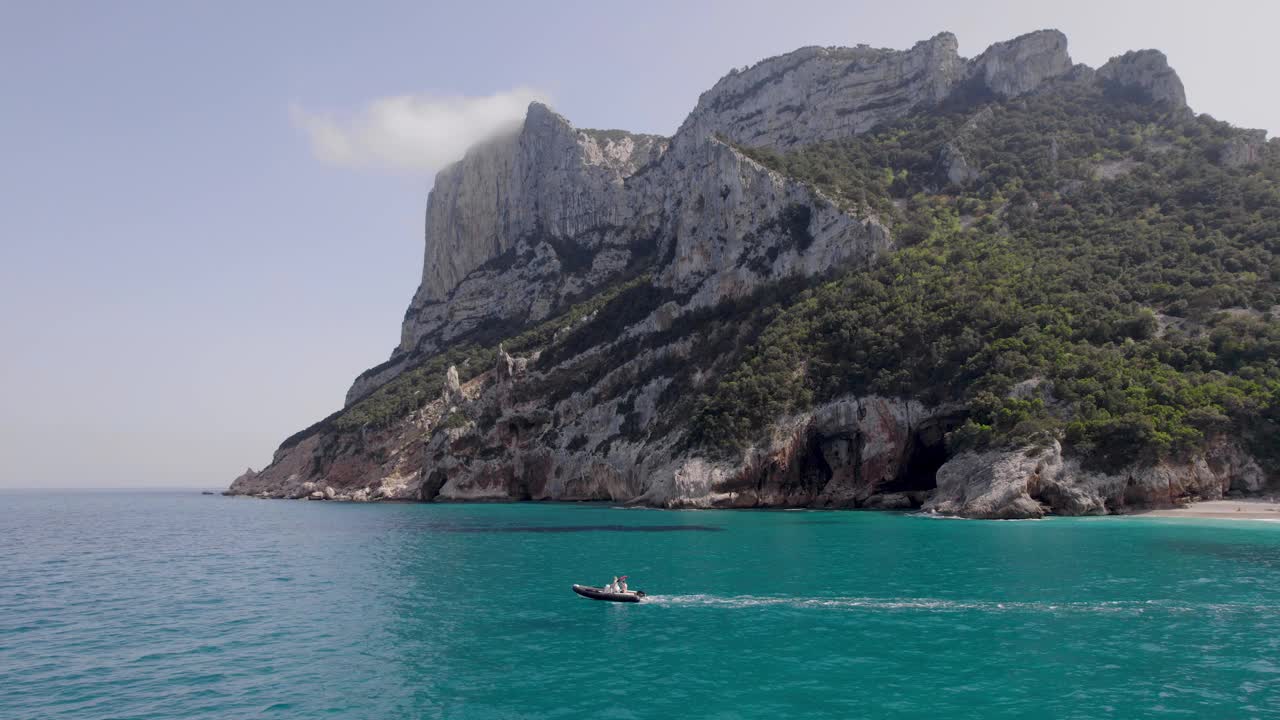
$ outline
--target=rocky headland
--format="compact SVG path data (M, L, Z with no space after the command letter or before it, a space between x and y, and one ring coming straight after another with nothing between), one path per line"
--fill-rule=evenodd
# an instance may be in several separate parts
M355 378L342 410L284 441L268 466L235 479L228 493L260 497L368 501L604 500L664 507L792 507L914 509L983 519L1120 513L1264 491L1276 479L1268 460L1230 423L1205 423L1202 434L1168 451L1099 462L1092 446L1067 432L1083 402L1032 370L1010 369L1000 399L1032 404L1056 423L973 442L977 402L959 390L950 394L849 382L832 391L806 356L776 372L799 382L796 400L722 441L705 429L716 396L748 397L753 389L733 386L735 368L772 362L761 350L771 303L803 303L810 289L883 266L884 260L918 243L913 215L931 197L958 198L956 231L1012 238L1055 206L1187 148L1149 131L1122 157L1099 157L1066 134L1053 135L1021 173L1055 173L1052 193L1019 193L1028 183L985 156L994 123L1056 94L1110 104L1158 129L1213 122L1188 110L1182 84L1161 53L1149 49L1120 55L1096 70L1071 61L1064 34L1047 29L994 45L974 59L959 57L956 38L946 32L906 50L808 47L730 73L703 95L672 138L578 128L543 104L532 104L520 129L482 144L439 173L428 198L422 283L406 309L400 341L388 360ZM889 166L883 200L823 177L788 171L807 148L832 147L942 114L957 118L952 131L917 149L931 168L923 179ZM1213 158L1223 172L1244 172L1273 161L1274 147L1260 131L1227 131ZM990 199L991 212L964 213L965 192ZM903 344L904 357L924 351Z

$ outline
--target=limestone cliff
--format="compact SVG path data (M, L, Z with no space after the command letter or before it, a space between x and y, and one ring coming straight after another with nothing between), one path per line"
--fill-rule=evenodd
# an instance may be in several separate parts
M1187 107L1184 89L1180 78L1168 64L1166 56L1157 50L1143 50L1130 52L1112 59L1097 71L1097 76L1106 83L1125 91L1140 93L1154 102L1161 103L1180 111Z
M400 373L412 362L490 324L510 324L543 319L566 298L610 281L638 255L653 254L653 218L645 218L646 204L624 186L627 179L660 158L667 140L652 135L576 130L566 120L540 103L533 103L519 131L472 148L463 159L439 172L427 202L425 256L421 284L404 316L401 341L389 361L359 376L346 397L348 406Z
M1052 79L1065 75L1072 67L1064 34L1047 29L992 46L979 57L969 61L959 56L957 38L944 32L905 51L878 49L863 45L852 48L805 48L761 62L745 70L732 72L703 95L673 141L674 147L695 143L713 134L741 145L784 148L858 134L917 110L932 107L950 98L958 89L980 88L1005 99L1034 91Z
M725 189L737 185L735 146L783 148L861 133L918 109L936 106L961 88L977 86L1004 98L1030 92L1071 69L1065 37L1057 31L1040 31L997 45L972 61L958 56L956 37L945 32L906 51L869 48L805 48L729 74L703 96L672 139L613 131L578 130L542 104L533 104L520 130L471 149L463 159L440 172L427 202L424 277L405 315L400 344L388 362L360 375L347 395L348 406L400 373L415 361L489 325L545 319L567 299L616 279L627 268L677 242L679 262L662 282L687 290L692 278L718 274L698 300L705 305L754 287L757 281L732 270L744 254L739 245L757 226L775 220L784 194L806 194L776 178L746 189L776 206L747 210L756 197ZM834 249L828 242L844 221L824 216L818 219L820 246L804 260L785 256L764 280L798 271L811 275L854 257L866 260L869 252L848 243ZM871 234L868 246L883 250L887 239L868 217L861 232ZM714 223L697 222L695 215L716 218ZM709 274L704 258L717 270Z
M1177 113L1188 113L1181 83L1159 51L1129 52L1096 71L1072 64L1064 35L1048 29L994 45L973 60L958 56L956 38L947 32L902 51L870 48L804 48L730 73L703 94L673 138L576 128L543 104L532 104L520 129L482 144L439 173L427 201L423 279L405 314L401 338L389 360L356 378L342 411L285 441L267 468L238 477L229 492L267 497L363 500L606 500L672 507L832 507L919 508L983 518L1112 512L1234 490L1256 491L1267 478L1246 451L1226 440L1184 465L1137 466L1106 477L1083 468L1057 445L1047 449L950 453L945 438L964 418L964 407L916 398L849 394L799 413L775 417L750 446L729 454L712 452L689 439L687 401L726 373L727 354L756 340L732 315L774 289L814 283L835 273L870 266L899 247L900 220L889 210L848 202L752 158L757 151L783 152L862 133L949 104L987 103L934 152L940 184L972 185L984 177L980 159L967 146L1006 101L1073 83L1133 94ZM1233 168L1261 161L1263 139L1241 136L1223 146L1220 162Z

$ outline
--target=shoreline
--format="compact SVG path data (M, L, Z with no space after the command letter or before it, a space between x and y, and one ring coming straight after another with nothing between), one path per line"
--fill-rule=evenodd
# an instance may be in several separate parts
M1185 518L1198 519L1245 520L1280 522L1280 497L1270 497L1227 499L1192 502L1182 507L1147 510L1133 513L1133 517Z
M927 516L942 519L978 520L1007 522L1072 517L1210 519L1280 522L1280 496L1272 496L1195 501L1179 507L1149 508L1122 513L1097 516L1066 516L1049 514L1041 518L970 518L954 515L931 514ZM541 504L604 506L617 509L640 510L687 511L720 510L768 512L822 511L837 512L881 512L925 515L918 509L861 508L767 507L711 507L693 506L667 507L625 503L609 500L577 500L555 499L522 500L503 498L481 498L427 501L405 498L380 498L376 500L359 501L343 498L324 498L324 502L343 504L425 504L454 505ZM314 501L308 498L268 497L224 491L218 495L252 499Z

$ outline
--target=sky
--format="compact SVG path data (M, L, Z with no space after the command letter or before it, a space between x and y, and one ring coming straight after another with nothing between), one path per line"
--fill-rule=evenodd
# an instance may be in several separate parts
M762 2L325 2L0 0L0 487L224 487L247 466L262 468L282 438L339 408L354 376L386 358L398 339L400 320L422 274L424 204L436 169L461 155L467 145L516 121L530 99L545 100L577 126L671 134L704 91L729 70L806 45L856 45L903 48L946 29L958 35L962 55L975 56L991 43L1048 26L1066 31L1074 60L1096 66L1129 49L1161 48L1183 80L1191 107L1237 125L1280 131L1280 95L1271 90L1273 28L1280 26L1280 2L996 2L992 1Z

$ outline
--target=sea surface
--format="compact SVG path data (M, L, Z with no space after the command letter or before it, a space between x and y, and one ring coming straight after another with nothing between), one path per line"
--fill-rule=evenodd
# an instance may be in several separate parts
M193 492L3 492L0 506L0 718L783 718L1280 718L1280 523L1114 518L989 523L870 512L657 511L593 505L363 505L201 496ZM621 573L651 596L638 606L595 602L573 595L571 583L602 584Z

